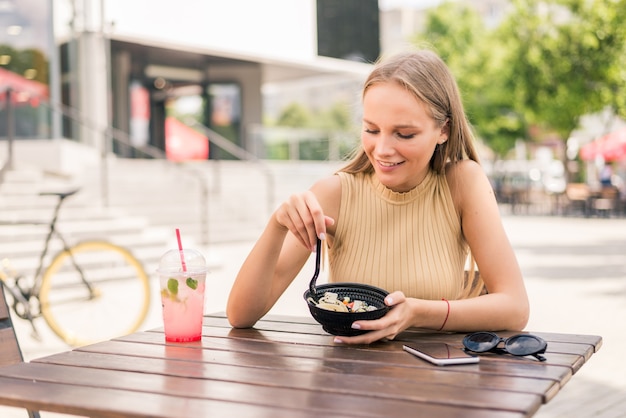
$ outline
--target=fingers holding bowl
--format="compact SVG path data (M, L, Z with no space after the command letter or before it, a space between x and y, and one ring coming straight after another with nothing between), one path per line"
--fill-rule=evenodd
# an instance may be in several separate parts
M307 303L312 316L317 322L321 324L323 329L330 334L338 336L352 336L364 334L369 331L358 327L354 328L353 325L356 321L369 321L382 318L389 311L390 307L385 304L384 300L388 293L387 291L373 286L356 283L330 283L320 285L316 287L316 295L318 301L324 301L324 297L326 293L332 293L336 294L338 299L349 298L350 301L361 301L375 309L358 312L345 311L341 312L325 309L312 300L310 290L305 291L304 298Z

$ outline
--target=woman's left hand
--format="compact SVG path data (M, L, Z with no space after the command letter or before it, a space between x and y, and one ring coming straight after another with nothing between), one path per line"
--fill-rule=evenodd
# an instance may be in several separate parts
M355 321L352 326L353 328L370 331L364 334L352 337L342 336L338 336L333 340L337 343L352 344L368 344L380 340L393 340L400 333L411 326L412 313L404 293L400 291L396 291L385 297L385 305L392 307L385 316L377 320L359 321Z

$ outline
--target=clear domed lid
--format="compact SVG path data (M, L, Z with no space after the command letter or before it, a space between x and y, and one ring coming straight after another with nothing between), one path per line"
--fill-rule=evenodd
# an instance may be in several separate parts
M177 249L173 249L166 252L160 259L159 266L156 272L163 273L177 273L185 271L191 273L195 272L200 273L206 272L207 268L205 257L199 251L192 249L185 249L181 251ZM185 268L183 268L183 261L184 259Z

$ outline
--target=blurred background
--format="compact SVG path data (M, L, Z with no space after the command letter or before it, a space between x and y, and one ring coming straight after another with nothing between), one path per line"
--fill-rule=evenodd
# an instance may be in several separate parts
M103 237L131 249L151 274L164 250L176 247L174 228L180 228L186 246L204 249L214 267L215 288L208 310L222 309L234 276L272 211L288 194L305 189L319 178L333 173L359 141L361 84L379 57L406 49L432 47L449 66L458 81L483 164L498 198L503 218L525 274L533 307L531 330L600 334L606 340L594 367L586 366L557 399L542 409L539 416L626 416L626 380L615 364L626 348L626 338L615 320L624 316L626 197L626 0L176 0L0 0L0 222L49 219L55 200L38 193L81 187L80 193L69 199L61 212L59 228L73 240ZM0 226L0 258L28 276L34 272L47 230L43 225ZM27 323L15 323L27 359L66 349L53 335L42 342L31 339ZM278 314L306 314L300 299L311 272L310 265L276 307ZM146 326L160 325L157 303Z
M458 81L486 171L502 206L513 213L613 217L626 215L626 56L625 1L559 0L542 1L490 0L266 0L206 1L180 0L173 9L168 1L78 0L0 0L0 184L3 212L42 207L23 194L58 185L79 184L84 190L74 202L85 214L128 216L151 227L168 226L174 216L190 237L204 245L230 235L228 230L211 232L212 224L228 224L222 213L235 206L249 209L237 212L238 221L256 225L274 209L283 175L296 167L335 166L358 144L360 117L360 87L373 62L381 56L416 47L434 48L450 66ZM238 191L235 182L247 186Z

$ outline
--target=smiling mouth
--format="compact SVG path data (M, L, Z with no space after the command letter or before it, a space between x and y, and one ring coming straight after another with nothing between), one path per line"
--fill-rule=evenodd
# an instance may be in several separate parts
M381 161L379 160L378 162L381 166L386 167L391 167L399 165L403 163L403 162L394 163L392 162L387 162Z

